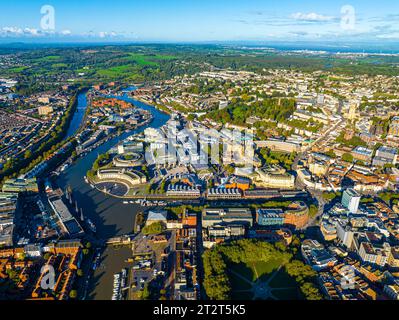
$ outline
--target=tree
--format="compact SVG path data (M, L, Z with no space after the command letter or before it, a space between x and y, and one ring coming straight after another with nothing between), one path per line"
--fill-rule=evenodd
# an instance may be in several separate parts
M162 194L166 192L166 187L165 189L166 182L167 181L163 180L160 185L159 189Z
M148 300L150 297L150 292L148 283L146 283L143 289L139 293L139 298L142 300Z
M312 217L316 216L317 212L318 214L318 209L316 205L312 204L311 206L310 204L309 211L309 215Z
M230 165L229 165L225 166L225 168L226 172L230 175L234 174L235 170L234 166Z
M142 229L142 233L146 235L157 234L158 234L162 233L165 229L165 227L163 223L161 222L156 222L146 226Z
M285 265L285 268L287 272L291 277L295 278L298 283L303 283L306 279L313 278L317 275L316 271L313 270L309 265L305 265L302 261L298 260L294 260Z
M32 156L32 152L29 150L27 150L24 155L25 160L26 159L30 159Z
M81 269L78 269L77 272L77 276L82 277L84 273L83 272Z
M212 249L205 252L203 256L204 278L204 287L209 298L217 300L224 300L229 299L231 289L230 280L227 274L228 265L233 264L251 264L257 262L268 262L274 260L278 260L283 265L289 261L292 256L290 253L281 251L276 247L269 243L257 240L249 239L242 239L226 244L217 246Z
M323 195L323 199L329 202L333 200L337 197L337 194L333 192L323 192L322 197Z
M319 290L314 284L309 282L305 282L300 288L302 293L307 300L322 300L323 298Z
M230 283L228 278L225 272L227 266L222 257L216 250L209 250L204 253L203 258L205 277L204 282L204 286L207 294L210 299L219 300L225 300L229 298L230 288Z
M330 149L330 150L325 153L325 154L331 158L336 158L336 154L335 154L333 149Z
M348 153L344 153L342 156L342 160L348 162L353 162L353 158L352 154Z
M280 241L276 243L275 244L276 248L280 250L281 251L286 251L287 249L287 247L284 242Z
M70 298L72 299L76 299L77 297L77 291L75 290L71 290L70 294L69 295Z

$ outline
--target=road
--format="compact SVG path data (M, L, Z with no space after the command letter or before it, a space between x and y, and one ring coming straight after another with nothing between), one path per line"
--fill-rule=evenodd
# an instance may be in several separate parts
M312 143L302 152L298 154L293 163L292 168L296 173L298 169L298 164L301 159L307 159L312 148L324 146L331 138L330 133L340 128L344 128L345 120L343 119L336 123L336 124L326 131L317 139ZM297 189L305 189L311 194L312 198L316 199L318 206L318 211L315 216L311 217L306 227L312 226L316 223L318 218L323 214L326 203L323 197L322 192L308 187L302 182L298 175L297 176L295 184Z

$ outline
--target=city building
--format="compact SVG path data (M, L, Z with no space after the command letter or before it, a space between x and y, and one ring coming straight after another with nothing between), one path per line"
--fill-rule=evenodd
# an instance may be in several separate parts
M376 155L373 159L373 166L378 166L383 167L386 165L394 165L397 163L398 157L398 153L397 149L389 147L383 146L382 146L376 151Z
M285 216L284 220L284 224L292 227L297 229L301 229L305 227L308 223L309 219L309 209L307 205L303 202L301 201L293 201L284 211Z
M253 225L253 217L250 209L246 208L232 208L220 209L208 208L203 210L202 215L202 226L205 228L218 224L235 224L244 225L250 227Z
M317 240L308 239L303 241L301 247L301 251L302 255L306 262L310 265L317 271L319 271L333 267L337 263L337 259L321 244Z
M113 168L108 169L99 169L97 172L97 177L102 181L112 181L124 183L128 185L129 187L145 183L147 182L146 177L141 173L137 171L133 170Z
M353 189L347 189L343 191L342 200L342 205L346 208L352 213L357 213L359 207L361 196L358 192Z
M228 181L225 185L225 188L234 189L239 189L243 191L248 190L250 187L251 180L245 177L235 176L231 176Z
M372 158L373 154L373 151L374 150L359 146L354 149L353 149L351 153L354 159L362 161L366 163L371 163Z
M256 223L260 226L282 226L284 223L285 216L284 215L284 211L281 209L276 209L269 208L265 209L258 209L256 213Z
M38 108L38 112L40 116L46 116L51 113L53 112L53 107L51 106L41 106L39 107Z
M77 220L72 214L61 198L57 197L50 197L48 200L50 205L54 212L57 216L62 226L63 232L71 236L81 236L85 233Z
M14 235L15 223L14 225L15 218L15 214L18 207L18 194L12 193L0 193L0 246L12 246L14 242Z
M150 225L154 223L161 222L165 224L166 226L167 220L167 211L163 210L152 210L148 212L147 220L146 221L146 225Z
M237 189L219 188L212 188L207 191L207 198L210 199L238 199L242 198L242 195L241 190Z
M169 197L183 197L198 198L201 196L201 192L198 188L185 185L169 185L166 194Z
M255 171L258 173L259 179L257 180L257 184L263 187L269 188L284 189L295 189L295 177L289 173L285 172L285 170L281 168L277 169L274 167L270 168L266 168L258 169Z
M4 182L2 189L3 192L13 192L18 193L29 192L35 193L39 192L37 183L36 178L26 179L16 178L14 179L9 179Z
M367 242L362 242L359 249L358 253L362 260L364 262L376 265L383 267L388 263L388 261L390 253L390 248L388 244L386 243L381 246L376 244L372 244Z

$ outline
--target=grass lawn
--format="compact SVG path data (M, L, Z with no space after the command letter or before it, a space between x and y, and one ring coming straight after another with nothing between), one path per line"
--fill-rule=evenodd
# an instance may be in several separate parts
M248 264L232 264L228 270L228 275L231 283L232 291L231 295L233 299L238 299L249 300L253 298L253 294L251 291L252 285L243 279L241 277L242 277L253 283L259 280L266 283L272 275L273 277L268 284L273 289L283 288L280 290L276 290L272 291L274 297L280 300L297 300L302 298L296 281L287 274L284 268L278 269L281 265L282 262L278 259L274 259L267 262L262 262L260 261ZM236 274L242 275L240 277Z
M34 62L44 62L57 61L61 59L61 56L57 55L51 55L49 56L42 57L34 60L36 61Z
M126 59L129 61L133 61L142 66L158 66L158 63L148 60L151 57L139 54L129 54L129 57Z
M246 265L242 263L238 264L232 264L229 269L239 274L245 278L252 282L255 280L256 280L256 276L254 275L252 267Z
M10 73L18 73L23 71L29 68L25 66L20 66L22 67L16 67L7 69L6 71Z
M270 286L275 288L276 287L297 287L297 283L296 283L295 279L294 279L288 275L284 269L280 269L279 271L274 277L270 283Z
M113 67L105 69L101 69L97 71L97 75L98 74L101 76L113 77L117 77L122 76L127 73L135 71L134 70L134 68L130 65L120 65L122 66Z
M236 274L231 273L230 272L229 277L233 292L239 290L250 290L252 287L249 283L245 281L241 278L236 275Z
M53 69L66 68L68 67L68 65L64 63L55 63L57 64L52 64L52 66L51 66Z
M255 278L260 278L264 281L266 281L271 273L279 268L281 264L281 260L271 260L268 262L258 262L254 263L253 267ZM258 277L256 277L257 273ZM256 273L255 271L256 268Z

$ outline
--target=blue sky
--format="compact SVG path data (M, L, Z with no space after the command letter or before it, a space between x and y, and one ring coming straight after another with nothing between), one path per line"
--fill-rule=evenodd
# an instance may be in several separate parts
M208 41L281 41L288 40L321 41L327 40L338 41L399 41L399 0L349 0L345 1L285 0L184 0L148 0L144 1L132 0L43 0L19 0L17 1L0 1L0 38L5 39L75 39L149 41L185 42ZM40 12L43 5L52 5L55 10L55 30L42 30L41 20L43 16ZM356 21L352 19L350 8L354 9ZM342 13L342 9L346 4L351 6ZM343 14L346 22L341 24Z

